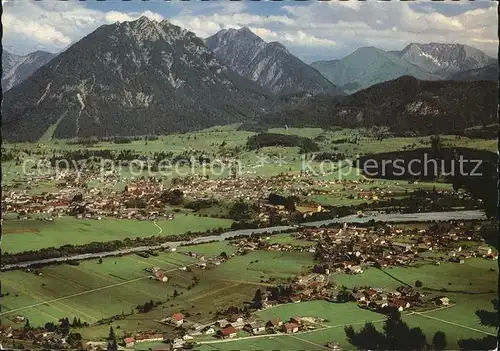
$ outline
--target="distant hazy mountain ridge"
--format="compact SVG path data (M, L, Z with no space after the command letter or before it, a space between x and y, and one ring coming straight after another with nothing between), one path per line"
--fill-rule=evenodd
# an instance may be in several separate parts
M213 50L219 59L239 74L256 82L263 87L275 93L282 94L291 94L301 92L309 92L315 94L343 95L343 92L314 69L293 55L281 44L277 42L267 43L245 27L238 30L234 29L223 30L205 40L208 47Z
M331 81L339 86L344 88L346 92L353 92L381 82L391 80L406 75L410 75L423 80L438 80L440 77L427 72L395 55L373 47L364 47L358 49L354 52L340 60L324 61L313 62L311 66L315 68Z
M459 72L449 77L451 80L468 81L482 80L486 80L498 82L499 78L499 65L497 61L496 63L489 65L485 67L473 69L465 71Z
M354 92L372 85L397 78L405 75L409 75L422 80L438 80L449 79L452 75L474 69L480 69L496 62L497 61L479 50L462 44L441 44L437 43L423 44L412 43L400 51L386 51L371 47L359 48L351 54L339 60L313 62L311 66L321 72L324 76L347 92Z
M27 55L21 56L12 54L4 50L2 51L2 90L5 92L23 81L35 72L39 68L49 62L55 55L55 54L43 51L36 51Z
M463 71L485 67L491 64L495 63L495 59L488 56L483 52L470 46L458 44L445 44L437 43L421 44L411 43L399 53L399 57L415 65L428 72L439 75L444 78L446 78L453 74Z

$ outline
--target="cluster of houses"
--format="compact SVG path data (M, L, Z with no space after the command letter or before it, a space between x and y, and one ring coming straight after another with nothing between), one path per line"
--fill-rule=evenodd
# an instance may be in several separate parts
M237 254L233 253L232 253L224 257L219 255L218 256L206 257L202 254L201 254L194 252L189 251L182 253L185 255L189 257L194 258L198 260L197 265L200 268L204 269L215 266L219 266L220 264L233 257ZM182 270L185 270L184 267L181 267Z
M435 297L428 301L424 300L425 296L423 293L419 292L408 286L401 286L394 290L393 291L381 288L373 288L369 287L361 289L357 289L349 294L349 300L357 302L359 307L369 309L378 312L383 313L390 309L394 309L401 312L404 310L421 306L429 302L433 303L438 306L450 306L450 300L447 296L441 295Z
M167 282L169 278L167 276L164 270L159 267L153 267L150 269L146 268L146 271L152 273L151 279L155 279L158 281L163 282Z
M176 349L182 348L188 343L193 342L197 337L204 336L212 336L216 338L225 339L234 338L240 335L281 334L289 334L301 331L316 329L317 318L309 317L301 317L295 316L284 322L280 318L276 318L265 321L259 321L252 318L247 318L237 314L233 314L209 324L203 324L191 323L187 321L182 313L177 312L162 320L161 322L177 327L183 326L185 331L183 336L172 339L155 331L140 332L135 335L128 335L122 339L121 344L126 347L134 347L136 343L160 341L168 343L171 348Z
M114 187L101 187L89 188L80 186L87 180L88 172L78 176L79 182L75 184L77 177L68 176L60 181L56 190L49 193L45 192L39 195L31 194L29 190L10 189L4 193L3 206L3 213L38 214L43 214L49 217L56 217L70 214L84 219L99 219L106 217L125 219L153 220L163 216L173 219L173 215L164 213L164 204L159 197L165 189L160 179L154 177L135 179L127 183L123 191L119 191ZM244 198L248 200L256 201L267 198L271 192L277 191L286 193L290 195L309 195L325 192L320 187L327 187L332 182L304 178L297 175L282 174L274 177L258 177L207 179L203 177L189 177L176 184L175 188L181 190L185 196L193 199L212 198L225 200L229 199ZM302 204L296 209L305 216L323 209L316 204ZM269 207L263 205L259 219L264 222L269 220ZM106 177L103 182L114 184L125 180ZM289 215L286 210L278 206L272 209L284 215ZM137 207L132 204L141 201L141 206ZM31 180L41 182L42 178ZM75 195L81 196L76 202Z
M183 252L184 255L197 259L198 261L196 265L198 268L205 269L218 266L227 260L236 255L234 252L229 255L224 257L220 256L205 257L204 255L189 251L187 252ZM169 277L167 276L167 272L163 269L159 267L154 266L154 267L143 269L147 272L151 274L149 279L154 279L160 282L165 283L169 281ZM187 266L180 266L178 269L182 271L188 271L191 269ZM176 247L171 250L176 252Z
M137 332L134 336L128 336L124 337L122 341L122 345L126 347L134 347L135 343L154 342L163 342L166 338L166 337L163 333L159 333L154 330L150 330L152 331Z
M292 317L288 322L283 322L280 318L276 318L266 321L245 320L239 316L234 322L223 320L217 321L216 325L223 326L216 335L222 339L237 337L238 332L242 330L252 335L262 334L266 333L270 334L283 333L287 334L294 333L304 330L309 330L316 329L314 322L310 323L306 323L306 321L314 320L314 318L307 318L303 319L300 317Z
M321 193L325 191L316 188L325 188L337 182L335 181L319 180L308 177L303 177L298 174L293 174L283 173L275 176L265 177L258 176L254 177L231 178L229 177L216 179L194 178L189 182L183 183L181 187L185 195L194 198L213 198L218 199L239 198L243 197L247 200L257 201L268 197L271 192L282 192L290 195L303 196L307 196Z
M465 259L472 257L483 257L493 259L498 259L498 253L492 250L489 246L477 244L485 241L479 235L477 230L473 231L463 229L463 224L459 223L448 230L435 232L431 229L411 230L404 230L390 225L383 228L358 228L344 224L343 228L304 228L299 230L296 236L300 239L319 242L316 248L316 256L320 258L325 268L334 271L358 274L363 272L363 266L377 265L381 267L398 266L406 266L419 259L422 253L429 252L442 252L449 257L449 261L463 263ZM459 246L463 242L471 242L466 246Z
M392 308L401 311L408 308L422 305L424 303L423 299L424 295L407 286L402 286L393 291L387 291L386 289L370 288L360 289L351 293L351 299L357 302L360 307L365 308L379 312L382 312L388 308Z
M116 190L118 182L127 182L125 178L119 178L113 172L97 178L109 186L92 188L82 187L88 180L93 179L90 175L96 173L88 170L77 177L70 173L60 180L56 191L39 195L30 194L29 190L11 190L5 192L3 213L9 212L25 214L44 214L50 217L55 217L71 214L83 219L100 219L107 217L123 219L154 220L163 217L173 219L173 214L164 213L164 204L158 196L165 190L161 179L152 177L129 180L123 191ZM332 185L342 184L344 189L353 187L357 189L366 184L373 183L373 180L321 180L297 174L284 173L271 177L229 177L214 179L198 176L184 178L175 183L175 188L181 190L187 198L200 199L212 198L222 200L241 198L260 203L260 212L256 220L267 224L272 216L286 222L291 214L284 206L268 204L264 200L273 192L285 193L289 196L305 196L331 194L338 192L340 188ZM296 211L305 217L324 210L320 205L313 203L301 203L296 206ZM44 178L32 178L32 182L41 182ZM80 201L74 201L74 196L82 194ZM139 208L132 205L138 201L142 202Z
M330 296L335 293L335 287L329 280L329 270L324 274L313 273L305 276L300 276L292 282L293 294L288 298L292 302L298 302L312 300L324 299L328 300Z
M38 195L31 194L28 190L16 191L10 191L4 194L2 213L18 213L22 215L35 214L41 214L51 218L65 215L74 215L79 218L94 219L100 219L104 217L111 217L121 219L153 220L163 216L173 220L173 215L164 213L164 204L159 198L163 188L162 184L155 180L139 181L125 186L125 191L107 190L95 188L87 189L68 186L49 193L45 192ZM143 202L139 208L130 204L130 200Z

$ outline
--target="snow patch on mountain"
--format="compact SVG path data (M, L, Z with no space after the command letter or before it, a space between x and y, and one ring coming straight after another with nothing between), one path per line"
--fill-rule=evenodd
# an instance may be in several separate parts
M485 67L494 63L494 59L488 56L483 52L470 46L458 44L448 44L434 43L424 44L412 43L407 46L397 55L401 58L426 71L440 76L446 78L458 72Z

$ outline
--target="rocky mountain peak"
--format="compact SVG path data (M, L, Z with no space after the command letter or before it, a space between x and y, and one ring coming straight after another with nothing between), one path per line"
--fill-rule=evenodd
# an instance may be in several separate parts
M217 56L223 62L239 74L252 80L275 93L282 94L290 94L302 92L310 92L316 94L327 94L340 95L345 94L314 69L293 55L281 44L277 42L267 43L246 27L241 28L222 30L205 40L206 44Z
M276 41L272 42L269 42L267 46L274 49L283 51L289 53L288 49L282 44Z
M193 33L165 21L159 22L144 17L134 21L102 26L67 49L26 81L4 95L3 115L5 136L10 140L37 140L49 127L54 126L54 136L59 138L97 136L138 135L186 131L221 124L234 123L274 108L275 97L264 90L255 83L232 72Z
M407 46L400 52L398 56L403 59L428 72L439 75L444 78L446 78L458 72L485 67L495 62L495 60L479 50L469 46L455 43L438 43L432 42L427 44L416 43L412 43Z
M252 39L258 38L261 39L247 27L246 26L237 30L237 34L241 37L244 37Z

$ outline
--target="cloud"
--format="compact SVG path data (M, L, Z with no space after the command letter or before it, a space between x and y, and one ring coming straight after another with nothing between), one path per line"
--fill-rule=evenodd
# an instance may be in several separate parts
M134 20L134 17L126 13L115 11L111 11L107 13L106 12L105 17L106 21L112 23L117 22L130 21Z
M289 32L285 33L278 33L273 31L266 28L256 27L249 27L250 30L259 36L266 41L270 42L273 41L277 41L283 43L284 45L288 44L304 46L311 46L315 47L322 46L332 46L336 45L335 41L326 39L318 38L314 36L307 34L302 31Z
M19 51L30 51L41 48L56 51L63 49L68 43L78 40L103 24L133 20L143 15L159 20L165 18L175 24L192 31L201 37L207 37L222 29L248 27L267 41L280 41L292 52L306 61L343 57L361 46L375 46L388 50L401 49L411 42L440 42L469 44L495 57L498 48L496 3L484 1L467 2L468 6L463 6L464 2L442 3L436 4L426 0L418 3L387 1L338 1L302 3L298 5L287 3L273 5L271 13L267 3L256 6L249 2L172 2L165 6L173 15L167 17L162 13L149 11L137 12L121 11L119 5L107 12L88 8L85 3L67 2L7 2L4 6L4 45L8 48L15 48Z
M3 44L7 49L19 54L24 54L38 49L56 52L63 50L71 43L75 42L104 24L114 23L118 21L131 21L144 15L152 19L160 20L164 18L159 14L149 11L140 12L98 11L88 8L81 3L69 2L18 2L8 1L4 4L4 12L2 18L4 32Z
M71 38L55 28L55 27L47 24L43 24L32 22L27 23L14 17L9 16L5 16L3 20L3 26L8 30L14 32L21 33L27 36L29 36L40 42L40 43L47 44L55 43L57 45L66 45L71 42Z

